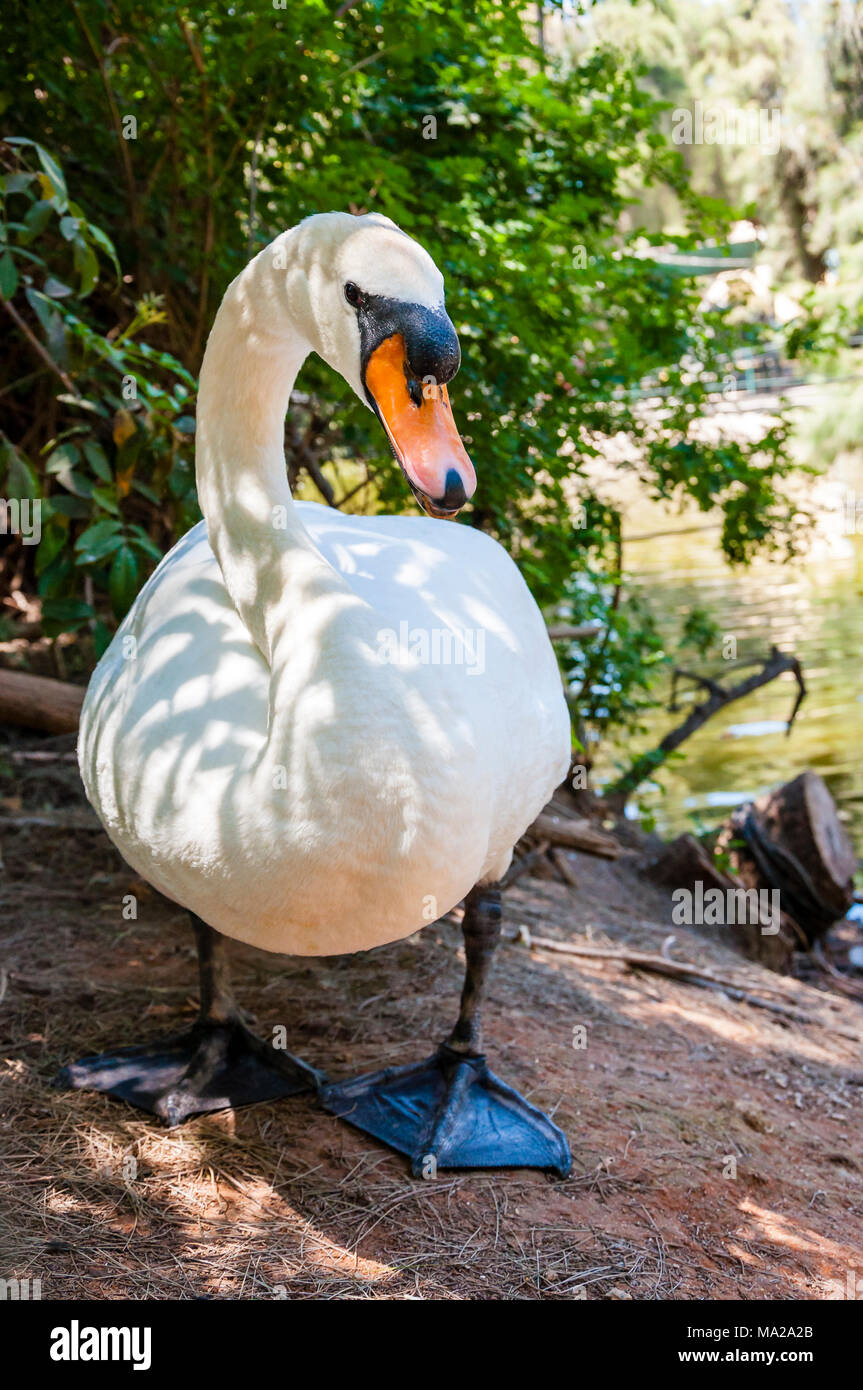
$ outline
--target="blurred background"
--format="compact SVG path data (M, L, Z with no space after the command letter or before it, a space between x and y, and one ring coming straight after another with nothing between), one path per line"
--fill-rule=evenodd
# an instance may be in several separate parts
M510 549L550 620L570 694L578 759L597 790L624 780L628 815L665 833L714 825L733 806L809 765L825 777L858 848L863 849L863 17L851 0L637 0L589 4L399 3L254 0L243 5L74 0L47 20L32 4L6 4L0 58L0 498L0 662L82 683L158 558L199 517L194 488L195 381L208 331L226 285L265 243L312 211L383 211L426 246L443 270L464 360L451 396L481 483L460 523L485 527ZM414 510L374 419L321 363L309 361L299 381L284 435L288 473L296 494L351 511ZM809 694L787 737L795 690L790 674L725 707L672 754L627 773L703 696L691 687L668 709L674 667L729 686L760 666L774 647L801 660Z

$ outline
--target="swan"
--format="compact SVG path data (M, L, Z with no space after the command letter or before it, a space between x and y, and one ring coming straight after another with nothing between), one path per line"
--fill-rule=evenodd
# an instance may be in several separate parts
M145 584L93 674L80 718L79 763L86 794L115 846L135 872L191 914L199 958L202 1011L190 1032L81 1059L60 1073L63 1085L109 1092L176 1124L193 1114L314 1088L327 1108L410 1156L415 1173L436 1166L537 1166L568 1172L568 1143L556 1125L487 1070L482 1050L480 1007L500 927L500 885L516 842L569 770L570 724L557 664L541 615L515 563L498 543L474 527L447 523L474 494L476 474L454 423L447 388L461 361L458 337L444 306L444 278L427 252L387 217L333 213L311 215L264 248L229 286L211 329L200 374L196 445L197 484L203 519L174 546ZM466 976L458 1022L431 1059L338 1083L249 1032L234 1001L223 954L226 936L269 952L317 956L359 952L406 937L465 900ZM311 351L335 369L379 419L423 516L357 516L291 498L283 449L285 417L297 373Z

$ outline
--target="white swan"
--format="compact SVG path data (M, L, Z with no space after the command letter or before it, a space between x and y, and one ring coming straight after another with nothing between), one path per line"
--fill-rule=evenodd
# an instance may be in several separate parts
M67 1068L67 1082L118 1093L174 1120L221 1103L258 1098L227 1075L251 1037L242 1028L215 959L219 933L272 952L319 955L353 952L405 937L467 898L469 976L462 1016L450 1043L465 1059L479 1054L478 1001L500 918L494 895L474 889L501 879L515 843L568 771L569 720L556 663L539 610L508 553L479 530L430 518L453 515L475 489L474 472L452 420L445 384L459 367L458 340L445 312L443 278L426 252L385 217L331 213L310 217L263 249L229 287L212 328L201 372L197 432L197 483L204 518L167 555L144 587L92 677L82 715L78 758L87 795L116 847L138 873L197 917L203 996L199 1029L166 1047L128 1049ZM358 517L290 498L283 449L284 417L297 372L311 350L328 362L379 416L410 485L430 517ZM283 1092L318 1079L303 1064L282 1056ZM540 1115L557 1148L546 1165L566 1168L565 1139ZM424 1154L447 1151L438 1114L436 1145L426 1125ZM272 1051L252 1041L255 1064L273 1071ZM540 1114L500 1086L508 1110ZM329 1087L324 1102L345 1113L344 1089ZM451 1098L451 1065L431 1104ZM474 1068L487 1100L490 1073ZM365 1089L380 1110L381 1086ZM348 1117L361 1124L355 1093ZM476 1139L476 1105L468 1126Z

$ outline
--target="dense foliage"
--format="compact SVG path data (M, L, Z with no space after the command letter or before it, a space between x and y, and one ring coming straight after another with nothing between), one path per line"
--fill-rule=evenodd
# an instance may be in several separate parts
M722 234L715 203L695 199L679 152L659 133L661 105L643 90L638 68L601 44L575 57L547 57L517 6L486 1L325 4L319 0L180 7L160 0L74 0L43 23L33 5L20 5L6 22L0 74L2 146L3 237L0 318L4 318L1 494L44 497L44 531L37 552L14 546L10 563L42 594L48 623L94 631L99 646L156 558L196 516L193 487L194 378L219 296L253 251L310 212L336 208L384 211L426 246L448 278L449 308L462 340L463 366L451 395L481 482L463 522L487 527L510 547L539 600L580 621L596 617L609 636L573 674L599 723L635 718L659 647L648 622L619 592L619 517L594 491L595 469L613 439L626 439L625 461L654 495L723 510L723 548L735 560L784 537L791 516L779 483L790 467L781 425L756 446L704 441L695 431L706 387L720 375L735 338L722 320L700 321L697 288L651 261L622 222L633 183L671 187L689 222L682 246ZM408 511L411 500L373 418L326 368L309 362L285 432L291 483L338 506Z

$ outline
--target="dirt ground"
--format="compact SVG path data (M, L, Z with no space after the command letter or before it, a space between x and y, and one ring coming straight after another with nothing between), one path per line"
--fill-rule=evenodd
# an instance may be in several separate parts
M863 1281L863 1008L854 1000L744 962L719 935L670 926L670 899L640 876L635 850L612 863L575 852L568 857L579 887L524 876L505 895L505 928L514 937L501 947L487 1012L487 1050L493 1070L553 1115L571 1140L574 1172L564 1181L536 1172L442 1172L434 1181L413 1181L403 1159L301 1097L194 1120L173 1132L116 1100L52 1088L58 1066L82 1054L175 1031L193 1016L196 985L192 939L182 912L136 880L89 817L70 757L31 760L29 752L66 752L73 740L13 737L0 745L0 995L0 1277L41 1278L43 1298L698 1299L815 1299L841 1296L850 1275ZM291 1049L336 1078L416 1059L432 1050L454 1018L464 962L456 914L406 941L359 956L309 962L234 948L238 995L262 1035L284 1024ZM673 929L672 955L710 967L751 994L791 1010L795 1018L609 961L568 957L528 945L528 935L657 951ZM123 919L123 897L137 896L138 920ZM584 1025L588 1046L574 1046Z

